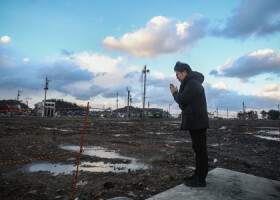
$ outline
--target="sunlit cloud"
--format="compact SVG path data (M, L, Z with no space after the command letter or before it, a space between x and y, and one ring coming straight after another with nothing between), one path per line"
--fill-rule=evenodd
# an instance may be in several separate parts
M7 43L11 41L11 38L8 36L4 36L2 37L1 38L0 43Z
M263 88L263 91L266 92L272 92L279 91L280 87L280 85L275 83L267 85L266 84Z
M218 82L220 83L216 83L210 86L213 88L227 90L228 89L226 84L223 82Z
M270 73L275 74L280 77L280 52L277 52L270 49L262 49L264 50L259 50L248 54L238 58L237 59L229 58L224 65L218 67L217 70L212 70L209 75L220 76L229 77L233 77L238 78L244 81L246 81L250 78L261 74Z
M23 62L29 62L30 60L30 59L26 57L26 58L23 59Z
M82 70L86 70L93 73L101 73L114 72L119 63L121 63L123 58L122 57L112 58L111 57L96 53L93 53L85 51L83 52L74 54L71 58L71 61L78 65Z
M147 23L145 28L142 28L133 32L124 34L123 36L118 39L112 36L109 36L104 39L102 43L103 47L107 50L116 50L128 53L132 56L139 57L153 57L161 55L170 54L186 50L192 48L196 43L196 42L204 36L206 32L206 28L208 23L207 20L200 15L195 15L183 23L177 19L171 18L167 18L163 16L157 16L153 18Z

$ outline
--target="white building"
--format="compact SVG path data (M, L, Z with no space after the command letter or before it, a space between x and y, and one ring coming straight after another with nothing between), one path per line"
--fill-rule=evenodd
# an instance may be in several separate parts
M44 116L48 116L53 117L55 112L55 102L50 102L46 101L45 109L44 106L44 100L41 102L37 102L39 103L35 104L35 108L38 109L38 114L39 112L42 117Z
M208 118L210 119L214 119L214 114L213 114L210 112L208 112Z

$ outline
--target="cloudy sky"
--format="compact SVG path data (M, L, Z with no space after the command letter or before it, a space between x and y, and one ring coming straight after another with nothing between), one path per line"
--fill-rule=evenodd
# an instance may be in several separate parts
M264 109L277 109L280 99L280 0L214 0L210 1L198 0L144 0L140 1L132 0L80 0L1 0L0 5L0 99L16 99L19 90L23 91L20 95L20 100L27 101L31 107L36 103L44 98L44 84L47 76L50 80L47 98L58 98L84 105L89 101L92 107L111 107L116 108L116 93L119 93L119 108L126 105L126 86L130 89L134 106L142 107L142 98L141 75L142 69L146 65L150 72L147 76L147 100L151 107L158 107L167 109L171 103L171 110L174 114L179 110L169 91L169 83L180 85L175 76L173 69L176 62L180 61L188 63L194 71L198 71L204 74L205 78L204 86L207 98L208 110L212 112L218 107L220 113L225 114L227 108L232 115L241 110L244 101L247 109L257 110Z

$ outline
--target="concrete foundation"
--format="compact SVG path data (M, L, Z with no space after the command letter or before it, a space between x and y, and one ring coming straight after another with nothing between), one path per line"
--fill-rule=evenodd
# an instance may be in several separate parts
M264 178L242 173L220 168L216 168L208 173L206 181L207 186L204 188L196 188L188 187L183 184L177 186L159 194L148 199L149 200L206 200L204 199L211 200L257 200L255 199L264 200L276 200L280 200L280 182Z

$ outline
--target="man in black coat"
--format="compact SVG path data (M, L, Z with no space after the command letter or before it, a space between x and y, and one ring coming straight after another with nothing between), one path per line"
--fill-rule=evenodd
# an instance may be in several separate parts
M179 104L179 106L182 111L182 121L180 129L183 130L189 130L192 140L192 144L196 157L196 167L195 172L192 176L188 177L184 177L184 181L185 185L192 187L206 187L206 182L205 180L208 173L208 159L206 141L206 129L209 128L209 123L206 100L204 89L202 85L204 77L201 73L193 71L192 70L189 65L185 63L177 62L174 68L177 78L181 83L179 91L173 84L170 84L170 90L173 96L175 101Z

